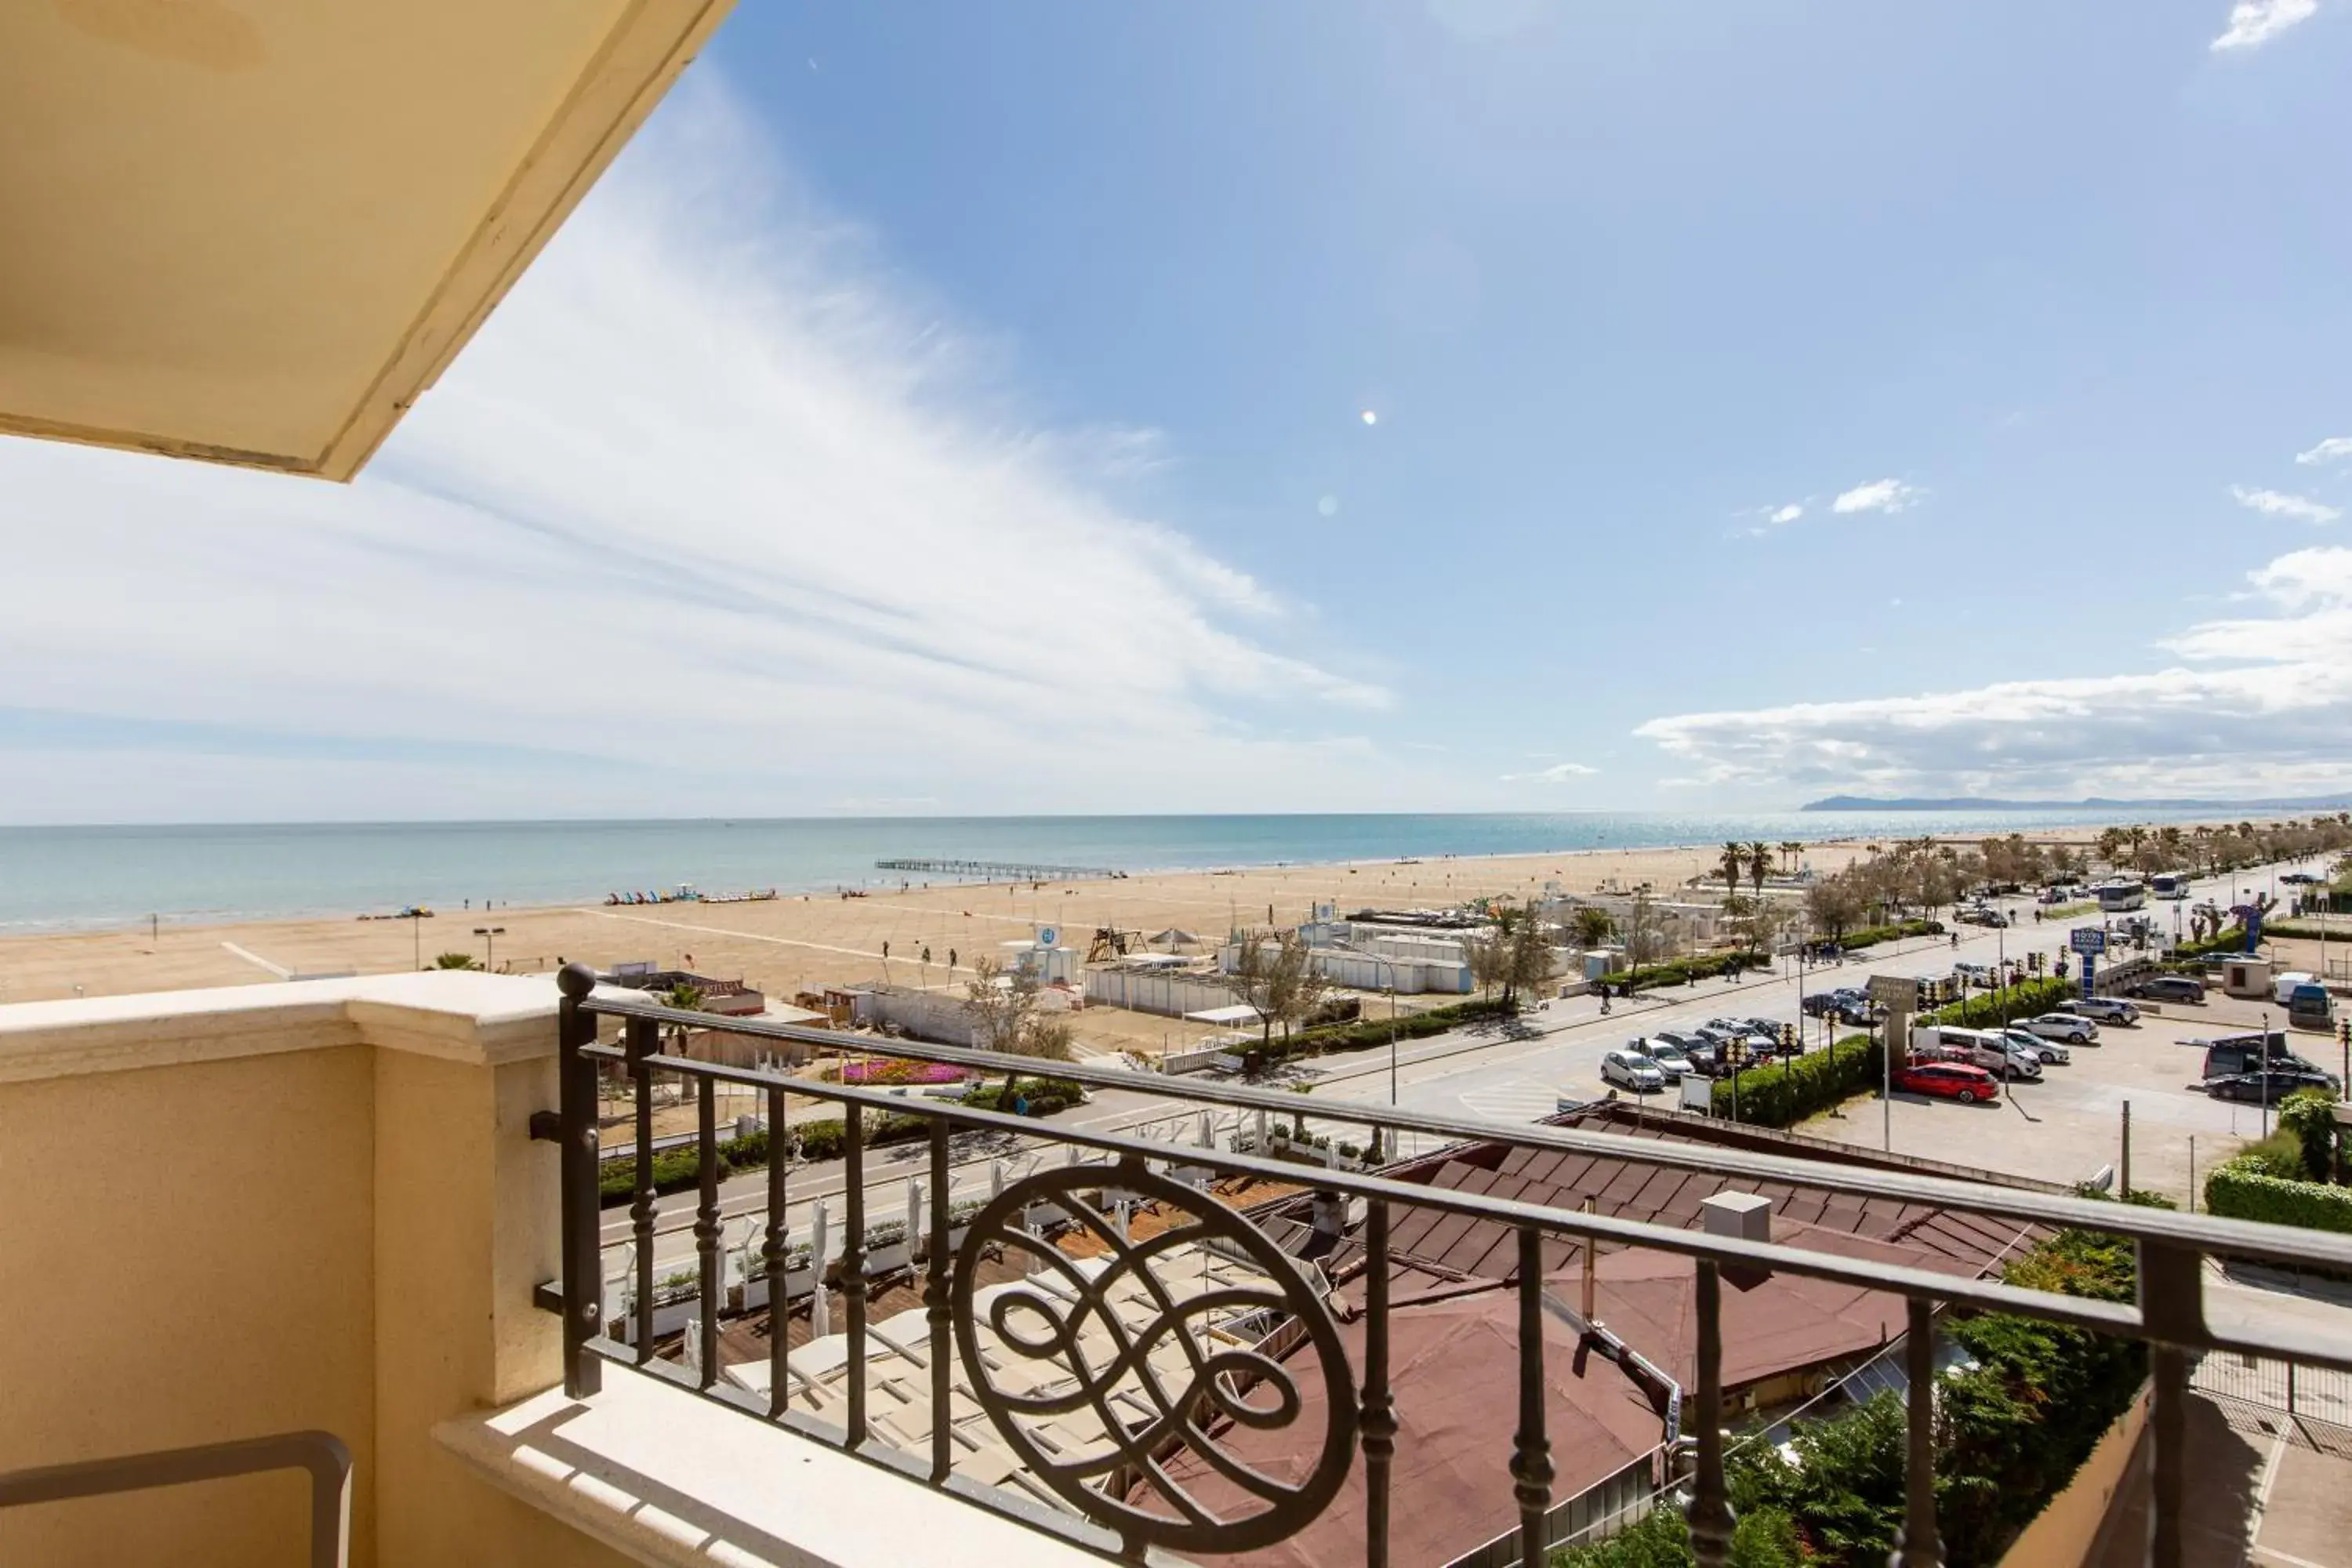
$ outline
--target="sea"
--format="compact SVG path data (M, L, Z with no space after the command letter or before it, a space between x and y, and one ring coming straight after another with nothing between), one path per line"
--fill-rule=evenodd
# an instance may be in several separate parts
M875 889L946 878L877 868L881 858L934 858L1145 871L1768 841L1993 834L2116 820L2115 811L2053 810L1821 812L1718 816L1657 813L1262 815L823 818L0 827L0 933L101 929L149 922L197 923L395 912L410 905L448 909L600 902L611 892L696 887L707 894Z

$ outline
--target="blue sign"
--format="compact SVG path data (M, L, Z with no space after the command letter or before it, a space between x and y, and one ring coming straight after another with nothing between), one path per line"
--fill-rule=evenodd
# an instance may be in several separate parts
M2103 953L2105 950L2107 934L2103 928L2074 928L2070 933L2070 947L2076 952L2087 955Z

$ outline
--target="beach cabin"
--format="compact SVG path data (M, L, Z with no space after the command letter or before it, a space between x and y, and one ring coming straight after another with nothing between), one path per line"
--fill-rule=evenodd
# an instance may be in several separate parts
M2227 960L2222 966L2221 985L2227 996L2269 1000L2274 981L2273 966L2269 961L2256 957L2237 957Z

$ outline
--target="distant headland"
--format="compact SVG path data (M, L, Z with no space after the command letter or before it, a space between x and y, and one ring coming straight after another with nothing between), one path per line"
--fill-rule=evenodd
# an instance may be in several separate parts
M2141 811L2209 811L2217 813L2335 811L2352 808L2352 795L2233 800L2088 797L2074 800L2030 800L1973 797L1882 797L1834 795L1807 803L1799 809L1805 812L1970 811L2051 811L2054 810Z

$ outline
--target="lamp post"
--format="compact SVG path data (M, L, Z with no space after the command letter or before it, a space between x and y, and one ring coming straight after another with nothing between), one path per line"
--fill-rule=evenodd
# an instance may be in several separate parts
M422 970L421 952L421 921L423 914L421 906L411 905L408 913L412 927L413 945L413 963L415 968Z
M494 970L494 942L497 935L505 934L504 928L500 926L473 928L473 934L485 938L486 951L485 970Z
M1391 1004L1391 1028L1389 1039L1389 1076L1390 1101L1392 1108L1398 1104L1398 1043L1396 992L1394 983L1394 961L1378 953L1367 953L1374 962L1386 967L1387 982L1383 989Z
M2262 1040L2258 1063L2261 1094L2261 1136L2267 1139L2270 1130L2270 1098L2269 1080L2272 1056L2267 1008L2262 1011Z

